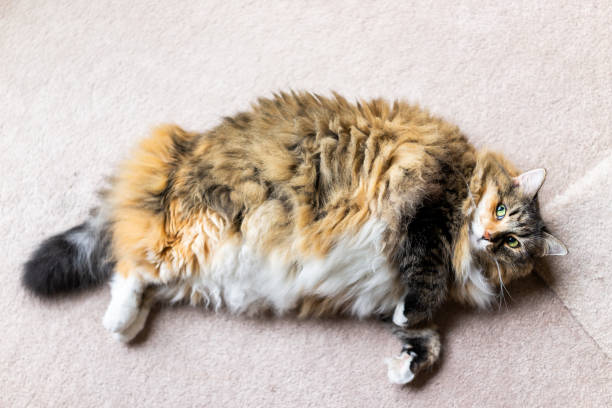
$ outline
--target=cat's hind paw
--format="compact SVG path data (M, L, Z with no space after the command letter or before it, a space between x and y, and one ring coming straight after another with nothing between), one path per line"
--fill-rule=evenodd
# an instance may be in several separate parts
M113 333L117 333L127 329L134 321L137 317L141 307L143 286L139 279L134 276L126 278L116 275L111 282L111 300L103 318L103 324L106 329Z
M390 381L395 384L405 385L414 379L415 375L411 370L411 364L415 356L414 352L403 351L400 355L384 359L388 369L387 374Z
M134 321L137 318L139 310L139 306L136 300L129 299L129 302L119 302L113 299L106 311L103 318L103 324L106 329L113 333L117 333L128 328Z
M147 304L139 310L137 317L134 320L128 327L120 331L112 333L113 338L118 341L123 343L127 343L134 339L143 329L150 311L150 306Z

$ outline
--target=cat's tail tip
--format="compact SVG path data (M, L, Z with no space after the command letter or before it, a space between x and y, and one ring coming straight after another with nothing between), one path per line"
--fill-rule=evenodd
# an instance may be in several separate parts
M22 284L33 293L42 297L47 297L92 287L107 281L114 264L109 253L110 242L104 229L96 227L95 223L89 221L57 235L51 237L41 243L23 267Z

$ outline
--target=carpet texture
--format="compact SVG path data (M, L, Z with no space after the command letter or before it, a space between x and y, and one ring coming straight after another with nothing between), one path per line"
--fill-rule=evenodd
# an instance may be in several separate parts
M43 406L333 406L362 407L385 406L612 406L612 252L607 248L612 227L612 58L612 8L608 3L562 0L554 2L408 2L347 0L338 2L116 1L21 1L0 4L0 131L1 141L0 227L3 232L3 255L0 266L0 365L0 407ZM19 285L20 266L40 239L84 220L106 175L155 124L174 121L189 130L204 130L218 123L220 117L245 109L256 96L291 88L327 93L333 89L350 98L386 97L414 101L460 126L475 144L501 150L521 168L546 167L549 175L540 195L542 213L553 231L569 246L570 254L538 266L538 273L511 286L509 306L489 312L478 312L450 304L438 314L444 349L441 365L405 388L389 385L382 359L397 352L399 345L381 324L372 321L267 319L254 320L185 307L157 309L144 332L131 347L114 342L100 324L109 296L107 288L47 303L31 297Z

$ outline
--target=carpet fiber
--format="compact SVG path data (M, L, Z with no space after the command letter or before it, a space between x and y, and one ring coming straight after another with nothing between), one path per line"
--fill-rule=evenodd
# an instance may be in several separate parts
M363 407L386 406L612 406L612 254L608 245L612 222L612 58L612 8L604 2L473 2L313 1L305 2L151 1L21 1L0 4L0 131L1 141L0 227L3 232L0 311L0 406L264 406ZM475 144L501 150L521 168L547 167L549 176L540 194L542 212L550 227L568 246L571 254L538 266L538 273L510 287L509 306L482 313L449 304L436 317L443 334L443 358L438 367L404 388L388 384L383 359L398 352L399 344L378 321L250 319L185 307L159 308L153 313L145 333L130 347L114 342L100 323L110 296L106 288L47 303L32 297L19 286L20 266L40 239L81 222L95 203L95 191L113 168L154 125L172 121L190 130L205 130L219 122L219 118L245 108L257 96L291 88L326 93L333 89L352 99L382 96L416 102L460 126Z

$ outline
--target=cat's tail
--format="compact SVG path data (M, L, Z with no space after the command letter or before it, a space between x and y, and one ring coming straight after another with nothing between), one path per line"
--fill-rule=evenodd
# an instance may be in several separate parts
M95 211L90 219L83 223L57 235L53 236L42 242L25 264L22 279L22 284L36 294L45 297L91 287L103 283L109 278L115 263L112 256L109 223L99 211Z

